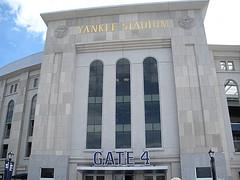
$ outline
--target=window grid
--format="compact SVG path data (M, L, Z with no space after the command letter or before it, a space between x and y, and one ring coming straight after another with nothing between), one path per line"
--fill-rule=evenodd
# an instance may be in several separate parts
M32 146L32 142L27 142L26 149L25 157L26 155L26 157L30 157L31 153Z
M150 57L149 57L144 60L143 64L144 76L144 86L145 116L145 127L146 147L149 148L157 148L161 147L161 132L160 113L160 109L159 90L158 77L157 62L154 58Z
M35 78L33 83L33 87L36 88L38 85L38 78Z
M232 61L221 61L219 62L220 68L220 70L225 71L234 71L235 70L234 66L234 62Z
M15 94L17 92L18 84L15 84L14 89Z
M130 85L130 64L128 60L126 59L119 59L116 65L116 133L115 141L116 145L116 148L131 148L131 106Z
M37 95L34 95L31 102L31 106L29 120L29 121L28 136L32 136L33 135L34 121L35 117L36 105L37 99Z
M2 149L2 156L0 157L4 158L7 158L8 146L8 144L3 144Z
M102 98L103 78L103 65L101 61L97 60L96 60L91 63L90 68L89 85L88 106L88 110L87 129L86 148L89 149L100 149L101 147L101 141L102 121Z
M13 116L14 106L14 102L12 99L8 104L6 119L5 128L4 134L4 138L6 139L10 137L11 129L11 125Z

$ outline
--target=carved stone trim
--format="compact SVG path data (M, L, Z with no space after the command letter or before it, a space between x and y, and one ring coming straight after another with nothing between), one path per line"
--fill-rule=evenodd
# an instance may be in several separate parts
M188 17L190 16L186 16L178 20L178 22L179 26L185 29L189 29L192 28L195 24L194 18Z
M62 37L66 36L68 30L67 26L63 25L58 26L55 30L54 33L54 34L56 38L64 38Z
M101 42L81 43L79 43L75 45L77 54L78 53L82 53L97 52L112 51L127 50L146 49L166 48L170 48L171 46L171 40L169 39L145 39L145 40L117 41L110 42L106 41Z

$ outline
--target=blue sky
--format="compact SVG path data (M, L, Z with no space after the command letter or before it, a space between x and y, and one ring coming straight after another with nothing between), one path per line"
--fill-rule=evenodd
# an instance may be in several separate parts
M51 0L51 4L48 0L0 0L0 67L19 59L32 54L43 50L44 44L44 38L46 31L46 26L40 17L40 13L47 12L80 8L84 8L125 4L127 4L167 1L181 1L179 0L99 0L95 1L77 0ZM239 9L240 5L240 0L210 0L210 1L205 19L205 26L207 38L209 44L225 44L240 45L240 25L239 21L240 17L240 13Z
M28 32L26 28L18 26L16 26L14 19L15 18L15 14L11 14L11 10L10 7L5 4L0 5L0 67L9 63L10 62L28 55L32 54L36 52L42 51L44 44L42 34L39 34Z

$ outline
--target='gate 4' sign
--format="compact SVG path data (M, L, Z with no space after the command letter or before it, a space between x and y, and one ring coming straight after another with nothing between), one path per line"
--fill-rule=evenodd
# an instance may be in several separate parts
M111 152L113 151L107 152L104 156L102 152L98 151L93 154L93 165L96 166L130 166L135 164L135 159L132 151L123 151ZM140 161L142 161L144 165L150 165L150 158L149 153L148 151L144 151L139 157Z

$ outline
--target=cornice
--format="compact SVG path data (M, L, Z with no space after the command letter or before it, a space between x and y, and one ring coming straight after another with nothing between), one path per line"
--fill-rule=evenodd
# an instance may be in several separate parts
M106 41L99 42L85 43L79 43L75 44L76 49L76 53L81 53L100 52L111 51L128 50L147 49L166 48L170 48L171 46L171 40L169 39L143 39L145 40L141 40L121 41L110 41L112 42Z
M78 18L100 16L105 16L121 14L137 13L156 12L165 11L186 10L196 10L194 9L202 10L203 17L205 17L206 11L208 4L209 0L178 0L174 1L168 1L153 3L132 4L128 5L109 6L105 7L91 8L79 9L64 11L53 12L47 13L42 13L41 16L47 26L50 21L56 21L69 19Z

